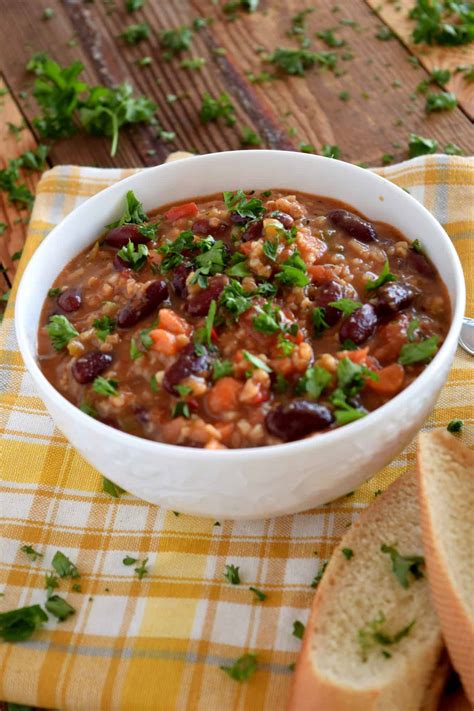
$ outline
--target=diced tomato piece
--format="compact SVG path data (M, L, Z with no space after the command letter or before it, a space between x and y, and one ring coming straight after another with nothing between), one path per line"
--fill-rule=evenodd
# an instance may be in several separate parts
M318 285L322 285L334 279L334 269L330 267L323 265L312 265L314 266L309 266L307 270L313 282Z
M348 358L354 363L359 364L365 364L369 351L369 347L359 349L355 350L350 350L340 351L336 354L339 359Z
M217 342L218 338L218 335L216 329L213 327L211 330L211 339L213 342Z
M191 202L176 206L169 209L165 214L165 218L170 221L174 221L186 217L192 217L198 213L198 207L195 202Z
M188 323L171 309L161 308L159 314L159 326L173 334L177 335L182 334L189 335L192 329L191 325Z
M376 372L378 376L378 381L370 379L367 380L367 387L373 391L381 395L392 396L399 392L403 384L405 374L403 366L397 363L393 363Z
M174 355L178 352L178 349L176 341L176 336L168 331L160 328L152 330L149 334L153 341L152 349L169 356Z
M222 413L236 409L238 402L238 396L243 387L241 383L234 378L230 377L223 377L217 381L213 387L209 391L207 395L207 404L210 411L216 415L222 415Z

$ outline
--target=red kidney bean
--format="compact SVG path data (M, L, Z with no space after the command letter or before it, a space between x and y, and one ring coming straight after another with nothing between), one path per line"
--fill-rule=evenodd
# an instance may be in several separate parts
M70 313L76 311L81 307L82 303L82 298L80 290L76 288L68 288L61 293L57 298L57 303L60 308L65 312Z
M337 209L328 213L326 217L335 225L352 237L362 242L367 243L378 240L377 233L374 226L369 222L349 211L341 209Z
M289 229L293 226L294 222L294 218L287 213L279 211L274 211L270 213L270 217L274 218L280 221L283 226L287 229Z
M325 308L325 321L331 326L336 324L340 319L343 313L333 307L328 306L329 303L345 297L345 288L338 282L333 280L318 288L314 301L315 305Z
M210 355L203 345L202 350L202 354L197 354L193 343L191 343L183 349L177 359L165 372L163 380L163 386L166 391L173 395L177 394L175 387L183 380L191 375L201 375L210 369Z
M124 270L130 269L130 265L126 262L116 253L114 256L113 261L113 266L116 271L121 272L126 271Z
M221 236L226 233L229 227L227 223L220 221L217 225L211 224L209 219L201 218L202 219L195 220L192 226L192 230L194 234L200 235L204 235Z
M258 219L260 220L255 220L248 224L245 230L242 235L242 241L245 242L261 238L263 227L263 219Z
M118 312L116 320L118 327L123 328L129 328L135 325L141 320L150 314L163 303L168 296L168 288L167 283L163 280L157 280L149 283L142 295L137 299L132 299Z
M147 425L150 421L150 414L148 410L144 407L140 406L133 407L133 411L137 419L142 425Z
M76 359L72 366L72 374L76 381L81 384L86 384L91 382L112 364L112 355L98 351L91 351Z
M124 224L124 225L110 229L105 236L105 242L112 247L120 249L130 241L135 245L142 243L146 243L150 241L149 238L141 234L136 224Z
M242 216L235 212L230 214L230 219L233 224L240 225L244 225L248 222L249 222L251 218Z
M290 402L281 404L268 412L265 419L265 424L269 433L286 441L291 441L302 438L314 432L325 429L331 425L334 421L334 417L331 410L327 406L317 403L305 400L295 400Z
M203 316L207 315L212 300L218 300L223 289L226 283L226 279L221 276L216 276L209 279L207 288L202 290L191 296L188 296L188 300L186 305L186 309L189 314L193 316Z
M413 268L423 276L431 278L435 276L436 272L434 268L428 259L424 255L419 253L412 249L409 249L408 254L408 261L411 267Z
M348 339L352 340L356 345L360 345L370 337L374 332L377 325L377 317L374 308L371 304L367 303L352 313L343 323L340 329L339 336L341 343Z
M383 285L377 289L375 308L378 315L387 316L394 314L405 309L410 305L415 297L415 290L408 285L398 282L391 282Z
M171 281L175 294L180 298L186 298L188 292L186 283L189 274L191 270L191 264L187 262L184 262L175 268Z

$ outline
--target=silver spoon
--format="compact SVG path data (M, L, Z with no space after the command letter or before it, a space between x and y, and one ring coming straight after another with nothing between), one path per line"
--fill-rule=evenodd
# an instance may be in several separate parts
M460 335L459 340L459 345L470 355L474 356L474 318L470 318L464 317Z

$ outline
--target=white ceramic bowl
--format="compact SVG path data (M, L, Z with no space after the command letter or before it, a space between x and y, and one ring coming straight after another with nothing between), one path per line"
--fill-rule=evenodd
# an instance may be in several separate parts
M89 462L111 480L142 499L176 510L221 518L261 518L305 510L351 491L394 458L410 441L432 409L452 363L464 311L465 291L462 270L452 243L438 222L413 197L383 178L345 162L297 153L265 150L211 154L151 168L126 179L91 198L51 231L31 260L20 284L16 305L16 330L22 357L56 425ZM132 188L147 211L166 203L238 188L249 189L283 188L335 198L355 207L370 219L391 223L411 240L419 237L447 286L454 314L447 338L433 361L407 389L366 417L334 431L287 444L252 449L208 451L152 442L111 428L82 413L55 390L38 367L36 353L38 324L43 301L56 276L76 254L96 239L105 226L121 214L125 193Z

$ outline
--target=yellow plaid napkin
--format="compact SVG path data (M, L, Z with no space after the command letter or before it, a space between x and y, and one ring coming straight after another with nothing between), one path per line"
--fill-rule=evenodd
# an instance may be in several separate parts
M62 581L59 591L77 611L65 623L51 620L25 643L0 644L0 699L39 706L89 711L99 709L220 711L234 709L284 709L300 641L292 633L294 620L306 621L313 594L311 581L339 538L378 489L382 489L414 463L413 444L388 467L353 494L313 511L276 519L250 522L215 521L167 511L124 494L119 500L102 493L101 477L68 443L51 421L22 363L15 340L13 325L15 285L0 335L0 425L3 437L2 448L0 587L2 611L45 601L44 580L56 550L64 552L79 567L82 592L71 592L71 583ZM474 159L433 155L379 171L424 203L449 232L465 266L472 316L474 240L473 191ZM94 194L131 172L60 166L46 173L38 186L36 202L18 276L43 237L69 212ZM473 359L459 350L450 378L426 427L443 427L456 416L467 424L462 440L473 442ZM218 668L230 664L246 651L257 654L259 668L249 682L239 684ZM121 562L126 555L148 559L149 574L141 580ZM241 585L230 585L222 578L226 563L240 566ZM33 563L19 548L29 543L45 557ZM252 585L264 591L268 598L260 603L249 589Z

